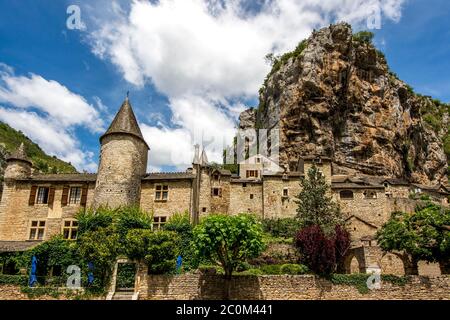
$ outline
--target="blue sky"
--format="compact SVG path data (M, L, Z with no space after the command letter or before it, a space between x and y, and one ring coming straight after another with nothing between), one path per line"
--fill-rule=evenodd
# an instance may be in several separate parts
M269 52L280 53L291 49L312 30L339 20L349 21L356 30L367 29L367 17L374 13L370 8L378 8L381 15L381 29L373 29L376 45L385 53L391 69L420 93L450 102L450 2L443 0L398 0L340 1L323 0L234 1L225 6L219 1L193 0L173 0L156 2L138 1L78 1L32 0L10 1L0 0L0 120L25 133L48 152L73 163L81 170L95 171L98 159L98 138L108 125L129 90L132 103L150 149L148 170L182 170L188 166L194 143L204 141L211 159L219 161L223 142L231 137L238 113L248 107L256 105L258 89L270 67L264 61L264 55ZM65 24L69 16L66 12L68 5L78 5L84 27L80 30L69 30Z

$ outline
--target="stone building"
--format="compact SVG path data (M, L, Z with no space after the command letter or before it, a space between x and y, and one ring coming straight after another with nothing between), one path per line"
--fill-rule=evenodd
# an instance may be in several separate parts
M269 159L259 155L253 156L239 164L239 175L210 165L205 152L196 145L192 167L183 172L159 173L146 173L149 147L143 137L129 101L126 99L106 132L100 138L101 151L98 174L81 173L73 174L41 174L33 172L32 164L27 158L23 145L8 157L0 206L0 252L24 250L61 233L66 239L77 239L77 223L75 216L80 209L105 205L113 207L125 205L138 205L143 209L154 214L154 228L160 228L174 213L188 212L195 224L208 213L235 214L245 212L254 214L263 219L295 217L297 206L294 200L300 191L300 180L314 163L331 186L333 196L348 219L353 245L346 264L346 272L364 272L379 270L401 274L404 269L394 254L383 255L374 238L376 230L389 219L390 213L396 210L413 211L416 201L410 198L412 194L427 194L434 200L446 205L449 191L445 185L431 186L411 185L404 181L385 177L337 175L333 173L333 160L326 157L308 155L300 158L292 171L280 167Z

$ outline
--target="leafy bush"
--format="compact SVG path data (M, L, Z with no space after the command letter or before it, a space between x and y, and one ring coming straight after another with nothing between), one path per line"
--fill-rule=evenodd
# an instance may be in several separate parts
M196 259L194 249L192 244L193 236L193 227L190 221L189 214L186 212L182 214L178 213L173 215L163 227L164 230L176 232L178 235L180 240L178 245L180 250L180 255L182 256L183 262L182 266L184 270L188 270L195 269L198 265L198 259Z
M372 44L372 41L374 37L374 33L373 33L369 31L361 31L353 35L353 40L358 42L363 43Z
M281 274L297 275L304 274L305 274L309 271L308 267L304 265L294 264L285 264L280 267Z
M143 261L148 265L149 273L154 274L158 274L171 273L175 272L176 264L176 258L179 253L177 245L179 241L178 235L172 231L162 231L152 232L151 230L141 229L135 229L129 231L126 237L126 251L128 256L133 259Z
M86 232L90 231L94 231L100 228L106 228L112 225L116 214L115 210L105 207L101 207L94 211L93 209L81 210L77 213L76 218L78 222L78 234L80 235Z
M8 275L0 274L0 285L27 285L28 281L28 276L22 275Z
M265 273L258 268L252 268L247 270L246 270L239 273L239 275L255 275L255 276L259 275L263 275Z
M264 265L260 267L260 270L264 273L262 274L274 275L278 275L282 274L281 269L281 265Z
M300 252L302 258L301 259L310 269L318 274L323 275L330 274L335 271L343 259L350 246L350 235L345 229L339 226L335 226L335 234L327 236L319 225L312 225L299 231L296 237L296 245Z
M282 218L280 219L263 219L262 222L264 232L266 232L270 234L274 237L293 238L301 225L299 220L294 218Z
M142 210L138 207L123 207L116 210L115 216L117 220L116 223L116 227L117 231L121 237L121 239L125 238L129 230L136 229L152 229L153 219L153 215Z

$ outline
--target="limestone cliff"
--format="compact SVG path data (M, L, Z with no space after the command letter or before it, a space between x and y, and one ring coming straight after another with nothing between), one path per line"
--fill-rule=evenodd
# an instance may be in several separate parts
M365 33L353 34L350 24L341 23L316 31L306 40L302 41L294 51L273 59L273 67L260 91L260 103L258 109L250 109L241 114L240 128L280 128L280 163L292 169L302 155L320 154L333 157L335 173L361 173L405 178L411 182L428 183L447 182L447 156L444 150L444 142L450 143L448 132L448 105L414 93L410 87L390 71L383 54L371 44L370 34Z

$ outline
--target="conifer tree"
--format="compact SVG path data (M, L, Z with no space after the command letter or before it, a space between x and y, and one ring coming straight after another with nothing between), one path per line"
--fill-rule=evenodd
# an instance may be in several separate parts
M314 225L320 226L324 232L328 234L334 232L335 226L338 225L345 225L338 205L333 200L331 195L330 186L327 184L324 176L314 164L309 170L306 177L301 180L301 190L295 202L298 204L297 213L297 217L300 221L303 227L308 227Z

